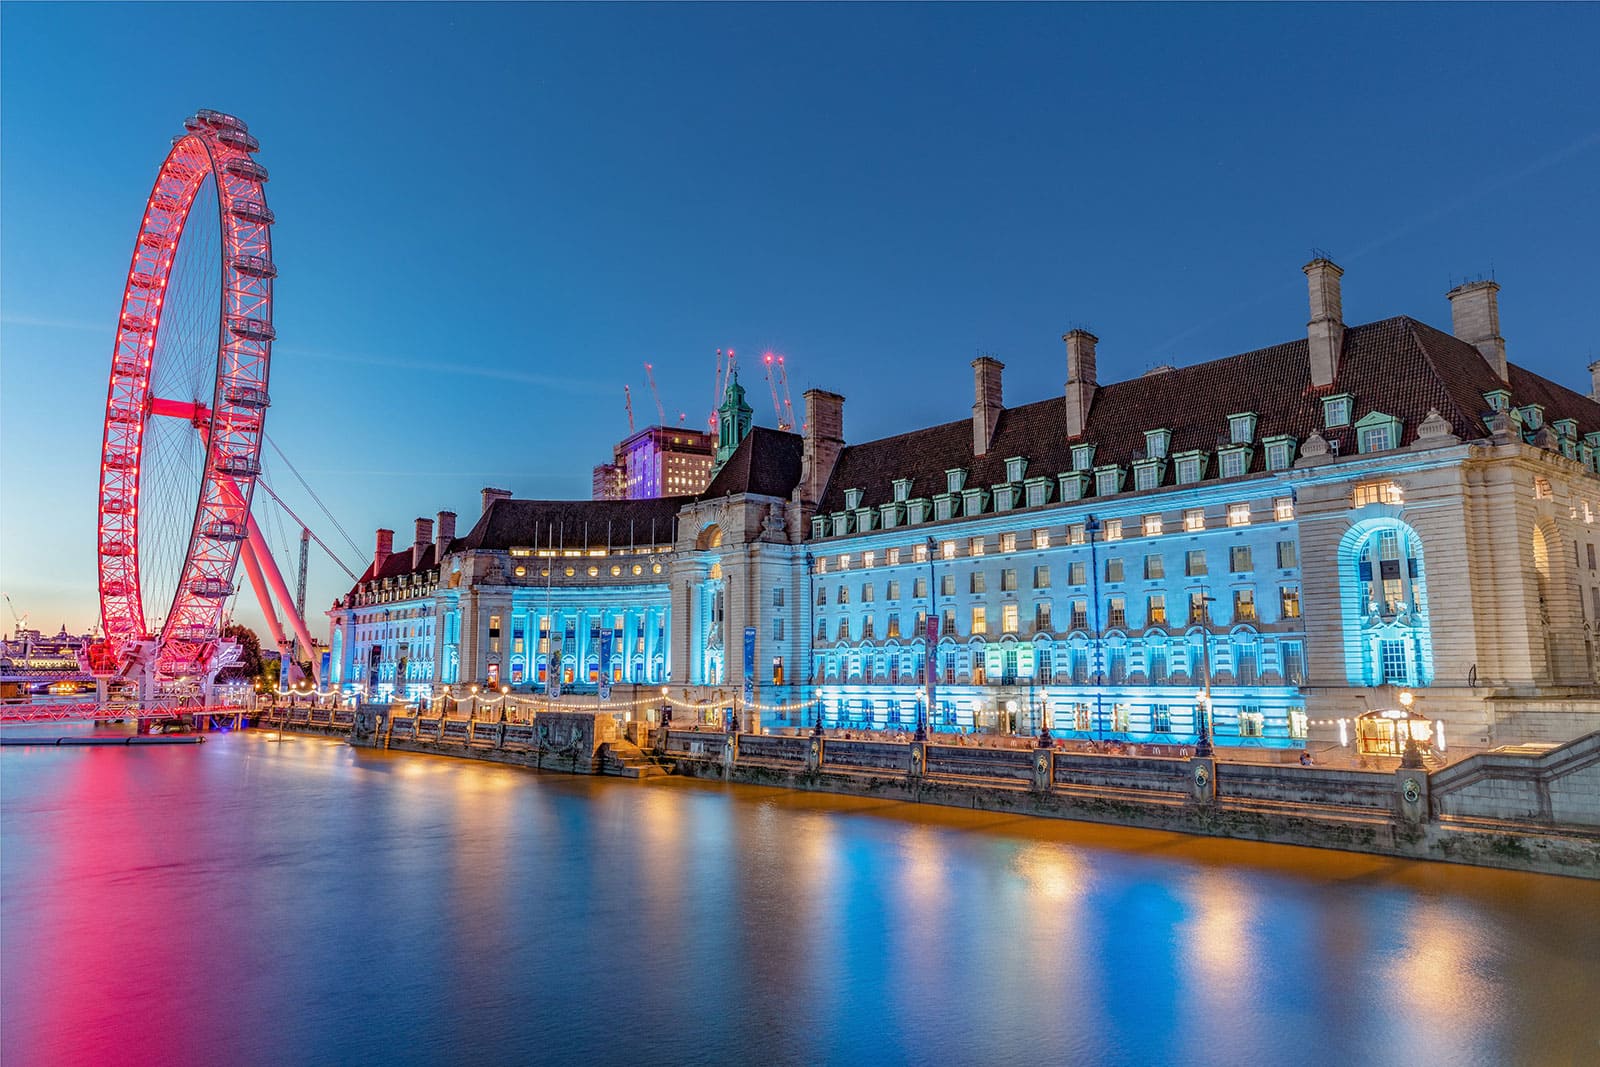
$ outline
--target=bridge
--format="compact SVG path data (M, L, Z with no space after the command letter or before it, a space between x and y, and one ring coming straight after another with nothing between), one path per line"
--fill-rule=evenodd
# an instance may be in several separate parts
M129 703L104 703L92 702L59 703L6 702L0 705L0 726L60 722L105 722L134 720L140 722L186 716L223 716L231 718L247 713L249 709L239 705L182 706Z

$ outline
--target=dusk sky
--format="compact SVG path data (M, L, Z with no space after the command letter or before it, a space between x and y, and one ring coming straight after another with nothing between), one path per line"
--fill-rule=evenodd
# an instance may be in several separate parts
M631 384L640 426L655 416L641 365L652 360L669 415L702 425L713 402L714 349L735 347L759 422L775 421L754 357L767 348L786 354L796 403L810 385L844 393L846 437L855 442L969 415L974 356L1004 360L1009 404L1059 394L1066 371L1061 333L1080 325L1097 333L1102 381L1302 337L1308 315L1302 266L1319 248L1343 266L1346 322L1408 314L1448 329L1451 284L1494 272L1510 360L1587 393L1586 363L1600 355L1600 5L1230 6L778 6L5 5L0 33L0 586L37 626L83 631L95 622L95 477L116 314L138 221L158 165L186 116L204 106L242 116L262 143L279 276L268 430L361 546L345 546L268 449L272 482L358 570L380 525L408 543L413 517L453 508L470 528L484 484L525 496L588 497L591 469L627 431L622 385ZM313 634L327 636L326 606L351 583L314 552L308 609ZM252 625L260 616L246 591L237 612ZM275 546L280 523L256 507Z

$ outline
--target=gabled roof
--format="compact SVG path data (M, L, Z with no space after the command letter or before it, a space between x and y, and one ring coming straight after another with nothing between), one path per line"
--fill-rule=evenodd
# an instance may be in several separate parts
M761 426L752 426L749 432L717 473L700 498L707 499L733 494L749 493L779 497L788 497L800 480L803 439L800 435Z
M1171 429L1169 455L1196 449L1213 452L1228 440L1228 415L1252 411L1258 416L1251 472L1266 469L1262 438L1286 433L1301 442L1317 429L1346 456L1356 451L1353 423L1375 410L1402 420L1402 444L1410 444L1430 408L1437 408L1462 438L1484 437L1485 392L1505 386L1475 347L1404 315L1347 329L1335 384L1318 390L1310 382L1308 341L1304 338L1263 349L1101 386L1094 397L1084 435L1072 441L1065 436L1065 398L1057 397L1003 410L989 450L981 458L973 455L971 420L965 419L843 448L819 507L822 512L843 510L846 489L861 489L863 507L892 501L892 481L911 477L911 498L930 497L946 491L945 470L965 468L967 487L988 487L1006 481L1005 458L1026 457L1026 478L1071 470L1071 445L1094 443L1094 465L1127 465L1146 454L1145 430ZM1577 420L1580 434L1600 429L1600 404L1514 365L1509 369L1514 404L1543 403L1547 422L1566 417ZM1349 427L1325 430L1321 398L1345 392L1356 397ZM1163 484L1173 484L1176 472L1170 463Z
M695 498L685 496L639 500L496 500L466 535L452 543L451 551L476 549L503 550L514 547L582 549L597 548L623 549L633 545L662 545L672 543L677 511Z

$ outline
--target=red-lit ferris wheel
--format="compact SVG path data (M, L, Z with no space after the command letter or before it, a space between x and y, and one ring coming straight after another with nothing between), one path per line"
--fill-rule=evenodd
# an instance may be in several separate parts
M274 325L271 229L274 218L263 193L268 171L252 157L259 147L242 120L205 109L190 118L161 165L140 224L120 309L105 414L98 501L98 576L103 639L90 653L97 675L138 675L159 693L206 678L216 658L225 609L241 557L270 622L267 580L288 604L282 578L249 511L261 462Z

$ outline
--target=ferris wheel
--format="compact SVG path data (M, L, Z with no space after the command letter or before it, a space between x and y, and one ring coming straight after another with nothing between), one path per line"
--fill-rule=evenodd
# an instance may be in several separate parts
M242 561L275 636L285 643L267 592L271 585L304 648L314 647L249 509L260 468L274 327L271 229L274 219L263 194L268 170L253 158L260 145L241 119L203 109L186 121L160 168L140 223L120 309L106 401L98 497L98 579L103 638L90 652L91 666L99 676L135 676L162 692L207 679L218 664L225 604L234 591L235 566Z

